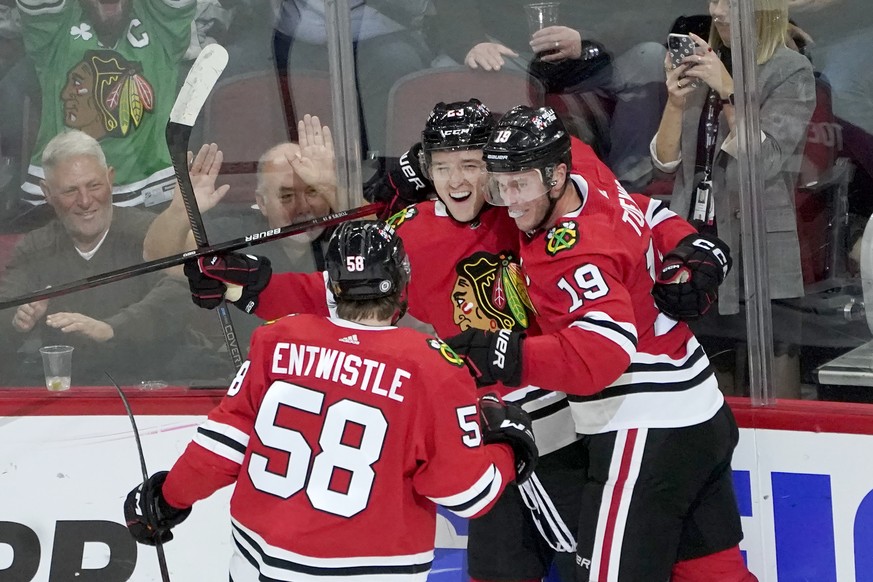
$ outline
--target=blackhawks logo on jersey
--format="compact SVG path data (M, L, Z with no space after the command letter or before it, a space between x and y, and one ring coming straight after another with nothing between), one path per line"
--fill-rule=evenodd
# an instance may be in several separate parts
M457 278L451 294L454 322L462 331L472 328L493 332L499 329L525 330L531 323L529 314L537 314L527 292L526 279L521 267L510 251L504 251L496 254L483 251L479 251L455 265Z
M463 367L464 363L460 356L449 346L441 340L437 338L427 338L427 343L430 348L437 350L444 359L451 364L457 367Z
M414 218L418 213L416 206L409 206L399 211L387 219L386 223L395 230L401 226L405 222Z
M81 130L97 140L106 136L124 137L141 124L146 114L155 109L155 93L153 87L143 76L141 64L126 59L114 51L101 51L91 50L86 52L83 59L68 71L66 84L60 94L65 126Z
M556 226L551 228L546 235L546 251L548 255L553 256L560 252L574 247L578 243L579 236L577 224L573 221L563 221Z

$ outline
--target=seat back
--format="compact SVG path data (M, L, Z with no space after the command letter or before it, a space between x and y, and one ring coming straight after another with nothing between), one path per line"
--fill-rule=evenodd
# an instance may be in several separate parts
M472 70L466 67L448 67L425 70L407 75L398 80L392 88L388 98L387 137L386 156L399 157L413 144L419 140L428 115L436 103L460 101L477 98L499 116L514 106L523 105L538 107L544 104L545 89L540 82L525 73L510 70L492 71Z

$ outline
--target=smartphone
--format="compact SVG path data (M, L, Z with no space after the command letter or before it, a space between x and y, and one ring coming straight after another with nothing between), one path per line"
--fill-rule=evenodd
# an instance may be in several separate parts
M672 33L668 35L668 42L667 44L671 62L674 68L682 64L682 59L695 53L696 45L695 41L688 35ZM694 79L690 84L691 87L697 87L699 84L699 79ZM690 66L694 66L693 62Z

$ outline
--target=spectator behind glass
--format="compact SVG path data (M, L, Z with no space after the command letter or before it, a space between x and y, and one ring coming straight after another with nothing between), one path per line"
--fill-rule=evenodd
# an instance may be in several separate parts
M42 109L39 132L28 173L22 186L24 200L35 205L45 202L39 185L44 176L40 161L42 151L48 141L66 128L80 129L101 142L109 164L115 168L117 180L113 189L113 204L127 206L150 206L170 200L175 183L174 176L165 141L164 130L177 90L179 64L189 44L192 22L196 5L194 0L122 0L106 3L96 0L18 0L26 49L35 66L42 94Z
M287 143L276 145L262 155L258 165L257 179L258 183L255 198L257 211L237 212L216 218L206 215L206 226L211 240L222 241L331 214L336 198L335 160L330 129L321 125L318 117L306 115L298 125L299 143ZM333 229L315 228L300 234L257 246L249 252L268 257L275 272L310 272L324 270L324 251ZM144 240L144 259L151 260L196 248L181 195L177 193L172 202L153 222ZM203 146L189 166L200 212L207 213L217 206L228 191L228 186L214 187L222 162L222 154L216 144ZM234 317L241 345L247 345L252 332L263 321L251 315L240 313ZM213 214L222 212L220 206Z
M2 353L11 359L4 368L4 381L41 384L41 366L37 349L43 345L66 344L75 346L74 379L75 384L105 383L104 369L123 382L167 377L173 371L170 362L175 352L181 351L185 325L182 317L187 306L186 290L179 282L160 273L152 273L96 288L12 308L2 313ZM0 297L9 299L51 286L99 274L141 262L143 239L154 214L140 209L112 207L111 200L112 181L115 174L97 141L81 131L71 130L54 137L44 149L41 161L46 170L46 179L40 183L47 202L57 217L44 226L26 234L16 247L0 287Z
M507 68L529 71L541 80L550 92L579 94L601 89L616 103L609 125L608 143L593 144L618 178L629 190L639 190L650 181L652 166L647 147L656 130L665 99L661 63L665 51L662 38L670 27L663 8L652 10L651 18L641 18L639 3L622 0L597 4L566 0L560 3L558 11L559 26L549 26L531 36L525 12L526 0L435 0L439 45L435 49L442 51L456 63L463 63L471 68L489 71ZM631 30L618 15L625 10L633 11L626 21L646 21L646 28Z
M355 53L355 63L357 79L367 157L384 156L385 144L388 94L395 81L407 74L422 70L430 65L432 55L424 40L421 28L424 14L430 0L349 0L351 30ZM274 48L277 71L280 75L299 69L328 70L328 55L324 0L284 0L274 34Z
M764 192L754 193L765 199L765 223L769 270L769 289L773 302L776 363L774 373L777 397L799 396L798 345L800 338L800 311L783 306L787 299L804 295L794 203L794 191L809 122L815 105L815 89L811 65L805 57L786 47L788 20L786 0L757 0L757 68L755 72L760 94L761 157L758 166L764 174ZM711 164L711 193L714 204L714 226L719 237L740 257L741 249L736 124L733 96L735 90L730 67L730 0L709 1L712 24L709 43L695 34L696 54L685 57L681 65L672 70L666 58L668 99L658 131L651 143L651 154L657 168L676 175L670 208L679 215L691 219L698 186L703 177L706 156L704 123L708 109L717 125ZM728 348L730 355L737 340L746 338L745 319L741 293L742 265L741 259L720 288L718 313L711 312L694 329L709 353L714 355ZM729 392L744 385L743 378L721 378L721 388ZM730 362L725 371L734 372L734 362ZM690 85L695 78L700 80L697 89ZM730 337L726 345L718 339Z

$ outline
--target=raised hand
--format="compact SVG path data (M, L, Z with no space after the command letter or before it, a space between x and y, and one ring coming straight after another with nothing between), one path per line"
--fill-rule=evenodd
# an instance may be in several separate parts
M330 197L330 208L336 208L335 197L337 184L336 179L336 160L331 132L328 126L322 126L318 117L306 114L302 120L298 122L298 136L299 152L293 156L285 156L288 162L303 182L312 189L323 195Z
M212 209L225 196L229 189L230 185L223 185L216 189L215 185L223 160L223 153L215 143L203 144L195 157L191 152L188 153L189 163L189 174L199 209L201 213Z
M708 43L698 35L692 33L688 35L698 44L694 54L684 57L683 62L687 66L684 70L684 77L689 78L696 78L700 79L719 94L720 98L726 98L734 92L733 80L730 73L719 58L716 52L712 50ZM686 86L689 80L681 80L682 87Z
M502 55L517 57L518 53L500 43L484 42L476 45L468 52L465 58L465 63L469 68L474 69L482 68L487 71L497 71L501 69L505 62Z

